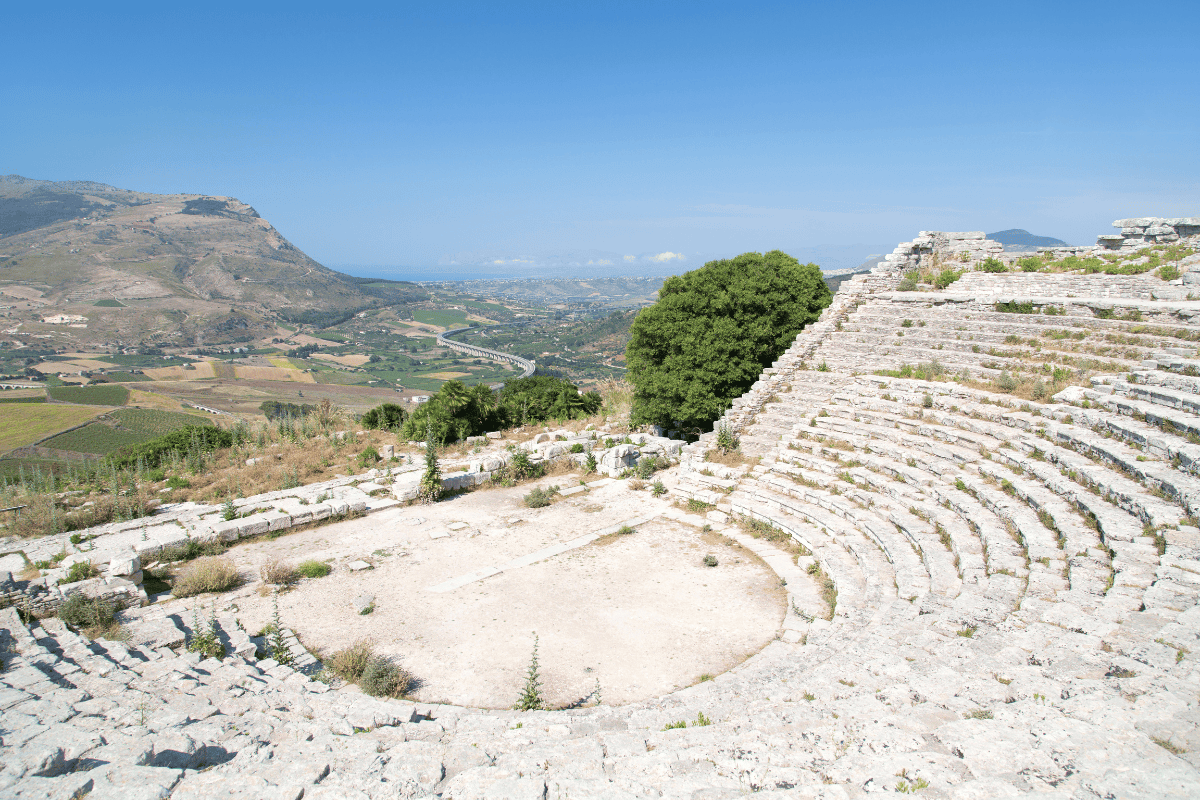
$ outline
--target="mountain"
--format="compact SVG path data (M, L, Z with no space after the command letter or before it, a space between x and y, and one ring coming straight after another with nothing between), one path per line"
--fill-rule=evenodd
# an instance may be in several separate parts
M37 302L60 313L82 314L88 308L89 325L122 342L145 341L162 344L198 344L248 340L273 329L278 320L315 322L339 318L375 306L424 299L428 294L413 283L356 278L325 268L294 246L250 206L234 198L187 194L161 195L125 190L98 183L79 181L52 182L0 175L0 292L16 286L35 293Z
M1023 229L1011 229L994 233L987 234L987 238L998 242L1006 246L1034 248L1043 247L1067 246L1066 242L1056 238L1034 235Z

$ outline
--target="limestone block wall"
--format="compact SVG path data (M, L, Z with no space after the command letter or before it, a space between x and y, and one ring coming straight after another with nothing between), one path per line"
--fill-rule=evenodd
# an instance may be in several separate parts
M1173 243L1182 240L1200 239L1200 217L1174 218L1143 217L1117 220L1113 222L1113 226L1119 229L1120 233L1102 235L1097 238L1097 248L1113 251L1129 251L1154 244Z

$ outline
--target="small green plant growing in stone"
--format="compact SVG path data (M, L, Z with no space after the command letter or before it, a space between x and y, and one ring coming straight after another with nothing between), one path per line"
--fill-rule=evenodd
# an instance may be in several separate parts
M616 533L619 535L626 535L633 534L636 529L628 525L622 525Z
M929 409L933 407L933 399L931 395L927 393L923 397L922 404L923 408Z
M706 716L703 712L699 712L696 720L693 725L695 727L702 727L712 725L712 720Z
M432 424L427 428L427 437L425 445L425 469L419 486L418 497L421 503L428 504L437 501L442 495L441 475L436 446L434 442Z
M222 507L222 516L224 520L229 521L236 519L238 515L236 507L233 501L232 497L228 497Z
M84 561L73 563L69 568L66 576L58 581L58 585L73 583L91 578L96 576L100 573L90 562Z
M361 609L359 612L360 615L368 615L372 613L375 609L375 604L372 602Z
M660 497L667 493L667 489L661 480L656 480L651 489L652 496Z
M569 452L573 454L584 453L584 447L582 443L575 442L569 447Z
M708 554L704 557L703 562L704 566L709 567L714 567L718 566L718 560L716 556L712 554Z
M680 720L674 722L668 723L664 726L663 731L671 730L676 729L684 729L688 726L686 720Z
M977 630L977 626L972 625L968 625L957 631L957 636L965 638L972 638Z
M716 443L717 448L721 453L726 454L738 449L739 443L737 438L730 427L727 422L721 422L718 426L717 430Z
M291 666L294 662L292 654L283 636L278 604L278 591L276 590L273 596L273 606L272 629L270 636L271 657L280 665Z
M585 470L586 474L592 474L596 472L598 464L594 454L589 451L583 465Z
M207 624L202 624L199 615L199 603L193 608L193 617L192 634L189 638L186 646L188 651L200 654L203 659L214 658L219 660L224 658L226 654L225 649L219 639L215 617L215 608L211 613Z
M538 637L535 631L532 655L527 671L525 684L521 694L514 708L521 711L544 710L546 706L542 691L538 657Z

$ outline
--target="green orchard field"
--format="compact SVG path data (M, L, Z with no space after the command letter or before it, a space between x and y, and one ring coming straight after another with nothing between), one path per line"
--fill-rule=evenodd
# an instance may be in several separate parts
M129 393L128 389L122 386L110 384L101 384L92 386L60 386L48 388L48 392L51 398L57 401L88 405L123 406L128 401Z
M44 447L83 453L105 455L122 447L141 443L189 425L211 424L207 417L177 412L143 409L119 409L107 415L115 420L116 426L99 421L54 437L42 443Z
M83 423L105 411L103 407L64 405L37 402L33 403L6 403L0 413L0 452L6 451L31 444L55 432Z

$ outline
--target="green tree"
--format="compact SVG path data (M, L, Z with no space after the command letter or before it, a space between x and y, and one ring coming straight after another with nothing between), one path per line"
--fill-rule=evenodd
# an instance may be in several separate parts
M481 384L469 388L455 379L446 382L430 400L413 411L403 423L403 435L410 440L415 440L426 435L431 428L434 440L440 443L452 442L493 429L499 420L496 395L488 386Z
M803 264L778 249L765 254L745 253L734 258L709 262L699 269L666 280L655 304L642 310L634 320L626 353L629 380L635 387L632 416L633 423L672 426L677 421L687 428L705 429L757 380L760 374L787 349L805 325L816 320L833 299L817 264Z
M362 419L363 426L368 429L379 429L399 432L407 416L405 410L399 405L392 403L384 403L364 413Z

